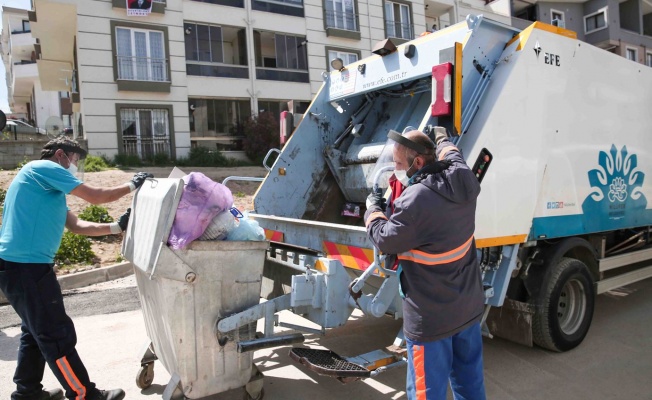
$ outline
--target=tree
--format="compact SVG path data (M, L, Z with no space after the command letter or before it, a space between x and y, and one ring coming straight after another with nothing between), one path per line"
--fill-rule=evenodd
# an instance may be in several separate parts
M279 131L279 124L275 115L271 112L263 112L246 121L244 125L244 131L243 148L247 156L254 162L261 162L264 157L271 148L279 148L280 144Z

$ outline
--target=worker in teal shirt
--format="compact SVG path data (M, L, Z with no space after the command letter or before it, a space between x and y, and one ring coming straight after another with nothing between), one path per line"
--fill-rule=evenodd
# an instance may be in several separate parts
M75 141L62 137L47 142L42 151L41 159L27 163L19 172L10 185L6 194L0 233L0 288L21 319L21 335L14 381L16 389L11 395L11 400L58 400L64 398L62 389L44 390L41 383L46 361L65 390L67 399L90 400L122 400L126 394L120 389L105 391L96 389L76 351L76 332L72 321L65 311L61 290L53 270L55 256L65 228L74 233L90 236L98 236L121 233L128 225L130 209L114 223L97 223L80 220L66 206L66 194L72 194L93 204L100 204L114 201L137 189L152 175L142 172L137 173L130 182L114 187L95 187L84 183L75 177L78 162L88 153Z

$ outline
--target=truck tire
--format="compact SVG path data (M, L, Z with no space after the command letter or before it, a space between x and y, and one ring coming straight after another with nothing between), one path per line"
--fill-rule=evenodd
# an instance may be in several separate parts
M586 335L591 324L595 301L595 292L592 277L586 265L579 260L568 258L562 258L557 264L551 267L544 277L533 320L533 341L539 346L553 351L562 352L572 349L579 345Z

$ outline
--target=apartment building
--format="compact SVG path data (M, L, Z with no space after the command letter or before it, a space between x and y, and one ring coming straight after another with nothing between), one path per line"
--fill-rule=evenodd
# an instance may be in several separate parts
M648 0L584 0L551 2L512 0L512 25L522 29L533 21L540 21L564 27L577 33L577 37L581 40L636 62L652 67L652 3Z
M34 46L37 41L32 37L30 23L27 10L3 6L2 11L2 31L0 35L1 54L6 73L7 98L11 111L8 117L23 120L44 129L48 118L54 116L63 119L64 127L72 125L71 118L72 110L67 91L61 92L44 91L40 84L36 62L36 54Z
M172 158L186 156L193 145L228 151L240 149L243 121L262 111L270 111L277 115L285 109L301 114L322 85L324 73L331 69L330 60L340 58L346 63L368 56L376 43L388 37L396 44L404 43L437 24L436 30L464 19L464 8L451 0L181 0L153 1L151 12L143 16L129 16L127 0L34 0L34 10L29 13L33 36L38 39L36 59L44 90L70 91L76 120L92 154L133 154L144 158L163 153ZM502 0L489 6L478 0L468 0L478 8L471 11L493 18L509 20L509 0Z

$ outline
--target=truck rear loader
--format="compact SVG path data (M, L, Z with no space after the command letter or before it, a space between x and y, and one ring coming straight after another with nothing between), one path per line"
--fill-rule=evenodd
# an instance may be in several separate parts
M652 184L647 175L652 172L652 69L577 40L573 32L537 21L523 31L479 16L468 16L466 21L397 46L388 39L376 45L371 56L324 74L323 85L274 162L254 197L254 212L249 215L263 227L271 244L265 259L261 294L267 301L218 319L214 329L220 345L233 341L234 333L263 318L265 330L252 339L238 342L238 352L301 342L300 335L277 335L274 330L279 325L317 334L344 325L355 308L372 318L401 318L401 304L396 273L384 265L384 257L369 242L362 218L366 197L376 184L384 188L390 169L377 166L390 130L400 131L418 129L432 136L435 126L445 127L482 184L478 200L475 235L486 300L482 332L561 353L580 345L590 328L596 295L652 276L651 256ZM346 381L369 377L405 363L402 332L398 332L395 342L386 349L344 358L330 351L292 348L290 356L316 372ZM287 309L319 325L320 329L284 324L275 313Z

